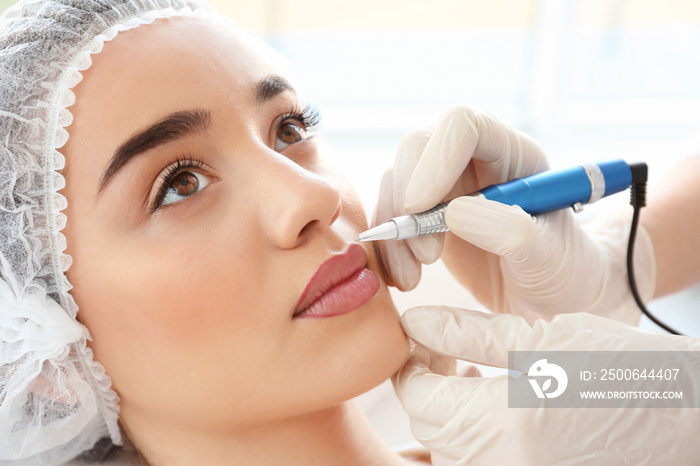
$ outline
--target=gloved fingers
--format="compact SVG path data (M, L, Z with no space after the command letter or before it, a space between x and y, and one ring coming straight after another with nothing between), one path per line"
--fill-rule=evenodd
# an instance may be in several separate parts
M440 426L449 423L461 409L472 400L472 393L479 390L491 379L458 377L453 375L447 375L453 371L447 369L445 356L430 352L424 348L416 347L412 355L392 380L398 397L404 409L411 418L421 420L428 423ZM490 391L486 391L484 397L493 395Z
M481 373L479 369L476 365L470 364L465 364L464 368L459 369L457 375L460 377L481 377Z
M446 224L457 237L487 252L499 256L498 278L502 280L502 302L492 308L499 312L516 313L532 319L541 316L549 317L559 313L580 311L612 315L611 310L620 308L622 299L629 295L627 287L625 261L615 255L625 251L624 232L619 232L616 245L607 248L605 239L592 240L580 227L572 212L567 209L531 217L519 208L480 198L464 196L451 201L445 213ZM602 293L607 287L616 287L619 293ZM639 317L639 312L632 308L632 316ZM621 312L616 315L630 314Z
M472 437L471 432L459 432L449 431L445 425L438 425L427 422L420 419L410 418L410 422L411 430L414 436L422 445L433 453L437 453L442 458L453 460L463 460L456 463L451 462L447 463L442 462L436 464L448 464L453 465L457 464L464 465L475 464L469 461L464 461L466 447L465 438ZM470 431L475 428L468 426L464 429Z
M468 361L499 367L507 367L507 353L514 339L520 338L531 329L525 320L518 316L494 314L442 306L422 306L407 310L401 317L402 326L409 337L417 343L431 351Z
M691 338L660 334L587 313L558 314L549 323L541 318L530 323L523 318L515 315L493 314L441 306L425 306L408 309L401 318L402 326L410 338L431 351L468 361L503 368L508 367L508 351L595 351L690 350L695 346Z
M410 131L402 137L398 147L392 170L393 187L393 210L395 215L403 215L410 212L405 209L404 205L406 189L424 150L430 140L433 130L428 128L421 128Z
M530 136L522 132L509 127L488 113L478 113L475 119L479 132L479 142L473 156L474 161L478 166L477 172L481 183L485 186L496 183L501 183L513 179L531 175L549 169L549 164L542 150Z
M513 130L489 115L477 112L466 106L457 106L449 109L441 115L439 122L416 167L406 190L405 207L410 211L416 212L428 209L440 202L451 190L473 159L478 163L476 170L481 186L475 186L474 189L498 182L532 174L547 168L547 161L542 152L532 139L523 134Z
M442 114L431 139L427 145L415 169L406 189L405 208L412 212L424 211L439 203L452 189L466 168L478 143L478 129L473 121L474 112L463 107L452 107Z
M404 240L409 247L416 258L422 263L427 265L433 263L439 259L444 246L444 233L438 234L426 235Z
M420 280L421 272L421 264L415 256L405 241L395 241L375 241L373 244L388 284L394 286L403 291L407 291L416 287ZM372 223L373 226L386 222L395 215L393 205L393 175L392 170L388 170L381 179L379 201L377 205Z
M465 196L453 200L448 206L445 213L445 221L451 232L463 239L488 252L501 256L513 256L514 260L521 261L528 257L530 251L538 241L538 226L536 220L517 206L510 206L493 201L474 197Z
M570 211L559 211L532 217L517 206L510 206L481 198L465 196L453 200L446 209L445 220L452 233L477 247L500 257L501 277L509 289L504 290L515 303L518 299L526 304L520 309L501 309L506 311L534 317L538 316L537 301L547 300L549 312L542 308L545 315L568 311L557 307L576 298L567 293L578 288L578 280L587 279L576 266L563 267L567 264L580 264L580 254L585 256L588 263L593 263L598 256L594 246L581 232L577 222ZM602 280L602 275L596 279Z
M414 129L406 134L400 142L392 172L393 188L393 216L398 216L413 213L406 210L404 204L406 189L424 150L431 137L433 130L428 128ZM421 263L430 264L436 261L440 256L444 242L444 235L429 235L405 240L413 254Z
M431 351L473 362L504 368L508 367L508 351L549 349L538 346L538 340L542 337L541 333L535 335L538 329L534 328L523 317L511 315L493 314L441 306L427 306L409 309L402 316L401 323L408 336L413 340ZM565 348L553 346L560 351ZM567 340L570 336L568 335L562 339Z
M447 377L456 375L457 369L456 359L442 354L428 352L429 356L429 361L428 368L432 373ZM413 351L425 351L425 349L417 346Z

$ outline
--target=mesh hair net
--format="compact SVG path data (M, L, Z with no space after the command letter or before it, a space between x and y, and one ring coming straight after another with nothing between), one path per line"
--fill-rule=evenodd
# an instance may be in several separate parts
M71 257L65 254L66 240L62 232L67 218L62 212L68 202L58 191L64 187L64 177L56 171L64 168L64 156L58 151L68 140L66 128L73 120L68 108L76 101L72 88L82 80L81 72L91 67L91 57L120 32L167 17L183 16L202 17L223 21L207 6L196 0L76 0L50 1L26 0L7 10L0 18L0 267L0 464L45 465L63 464L107 438L116 445L122 445L118 424L119 398L111 387L111 380L85 343L90 336L86 328L76 320L77 306L69 292L71 287L64 273L71 266Z

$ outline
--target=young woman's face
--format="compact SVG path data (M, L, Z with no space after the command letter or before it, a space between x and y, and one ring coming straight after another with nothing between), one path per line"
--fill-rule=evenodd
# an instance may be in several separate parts
M352 397L380 383L401 367L409 347L386 287L372 248L352 243L367 226L362 206L347 181L322 158L320 141L304 132L303 105L270 60L264 59L257 45L241 34L199 19L180 18L164 20L121 33L103 48L77 88L69 141L64 148L68 226L64 230L74 262L68 273L82 322L90 329L95 357L104 365L121 399L122 415L153 423L177 423L200 429L231 429L321 409ZM302 294L319 267L332 256L339 256L322 269L311 293ZM303 312L307 304L333 284L347 280Z

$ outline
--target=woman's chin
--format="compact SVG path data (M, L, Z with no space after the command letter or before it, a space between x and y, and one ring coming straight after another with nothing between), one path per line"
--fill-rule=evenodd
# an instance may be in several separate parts
M348 377L347 384L351 385L360 385L355 387L358 395L367 391L382 383L396 373L403 365L408 357L410 349L410 343L400 324L400 317L394 306L386 287L382 287L377 305L381 308L369 310L376 315L369 321L370 325L363 325L362 344L358 352L360 357L356 360L358 376L353 380Z

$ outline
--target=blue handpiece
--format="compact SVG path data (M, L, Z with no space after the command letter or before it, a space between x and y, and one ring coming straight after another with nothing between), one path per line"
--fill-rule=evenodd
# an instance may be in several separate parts
M625 190L632 184L632 167L622 160L615 160L598 163L585 163L572 168L544 172L524 178L514 180L501 184L489 186L471 195L478 196L504 204L520 206L525 212L534 215L550 212L569 207L573 207L576 212L582 209L583 204L595 202L603 197ZM400 216L359 234L358 241L399 240L449 231L444 218L448 203L444 202L425 212ZM643 168L646 180L646 165L642 164ZM637 173L641 167L635 166Z
M632 181L632 173L629 165L624 160L614 160L594 164L589 163L566 169L542 172L531 176L484 188L480 192L485 198L505 204L518 206L531 215L535 215L570 207L574 207L597 201L601 198L624 190L630 186Z

